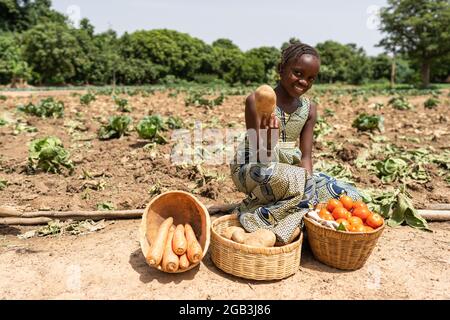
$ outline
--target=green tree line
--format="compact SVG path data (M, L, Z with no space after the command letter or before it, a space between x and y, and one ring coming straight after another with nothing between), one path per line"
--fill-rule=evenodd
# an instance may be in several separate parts
M88 19L83 19L78 27L73 27L65 16L51 9L51 0L0 0L0 84L6 84L26 81L34 85L83 84L103 85L114 83L128 85L172 82L178 79L203 83L221 81L231 84L242 84L272 82L277 78L277 66L282 49L287 43L283 43L280 48L266 46L243 51L229 39L218 39L210 44L184 33L168 29L143 30L118 36L113 30L97 34ZM326 41L315 45L321 56L322 65L318 83L341 83L359 84L376 81L387 82L391 79L391 68L395 65L395 79L397 83L416 83L424 79L424 60L431 82L444 82L448 76L449 57L448 43L433 43L428 34L419 34L427 42L415 52L409 43L402 43L402 29L411 27L400 24L391 14L400 15L395 10L411 0L389 0L389 7L382 12L383 31L389 34L380 44L387 52L395 54L395 60L386 54L369 57L363 49L355 44L342 44L335 41ZM420 2L439 2L440 14L447 12L443 19L448 19L448 7L442 6L442 1L421 0ZM441 30L439 41L447 40L449 30ZM436 29L448 29L448 22L446 26L436 22ZM420 25L420 21L412 19L414 24ZM401 10L412 10L410 5ZM426 14L435 7L428 7Z

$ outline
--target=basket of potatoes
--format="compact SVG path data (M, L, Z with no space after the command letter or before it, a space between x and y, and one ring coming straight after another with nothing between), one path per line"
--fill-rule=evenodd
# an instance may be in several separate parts
M291 239L289 244L283 245L277 244L275 234L269 230L261 229L251 233L247 233L241 226L236 214L231 214L219 218L213 221L211 227L211 241L210 252L213 263L220 269L227 273L243 278L257 280L274 280L286 278L296 273L299 268L300 263L303 234L298 229Z

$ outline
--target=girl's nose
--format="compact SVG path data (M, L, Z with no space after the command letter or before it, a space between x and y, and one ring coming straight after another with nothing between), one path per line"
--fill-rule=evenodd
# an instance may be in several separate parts
M302 79L300 81L299 79L299 84L302 86L306 87L308 84L306 80Z

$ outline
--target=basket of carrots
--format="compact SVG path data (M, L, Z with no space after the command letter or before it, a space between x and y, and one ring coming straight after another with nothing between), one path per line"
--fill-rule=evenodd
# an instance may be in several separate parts
M148 265L164 272L171 273L178 273L187 271L197 266L204 257L208 249L210 240L210 218L207 209L195 196L183 191L170 191L153 198L147 206L143 214L139 231L139 240L142 251Z
M322 203L317 206L315 210L307 214L304 219L308 241L314 256L318 260L323 263L336 268L344 270L355 270L361 268L368 259L384 229L385 225L384 219L378 214L370 210L365 203L359 201L355 202L348 196L344 195L337 199L331 199L326 203Z

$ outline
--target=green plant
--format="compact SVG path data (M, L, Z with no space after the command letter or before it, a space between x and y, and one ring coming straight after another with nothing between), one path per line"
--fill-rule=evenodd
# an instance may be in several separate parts
M23 132L31 133L39 131L34 127L29 125L25 122L21 122L20 120L15 123L12 134L16 136L22 133Z
M434 108L439 105L440 101L436 98L435 97L431 97L424 102L424 107L430 109Z
M318 141L320 141L322 138L323 137L327 135L332 131L332 127L327 123L325 119L319 116L317 119L316 124L314 127L314 139Z
M223 93L221 93L218 97L214 99L210 99L204 98L204 94L198 92L194 92L186 97L185 100L185 105L188 106L192 105L195 106L199 106L214 107L220 105L222 105L223 102L225 97Z
M136 127L136 131L138 132L139 137L143 139L154 140L159 144L163 144L167 142L165 138L160 134L160 131L164 131L166 130L164 121L160 115L154 115L152 116L146 116L140 121Z
M7 100L7 96L4 95L0 95L0 101L6 101Z
M394 107L395 109L402 110L408 110L412 109L412 106L407 99L403 96L398 96L390 99L388 103Z
M69 158L70 156L69 152L65 150L61 141L59 138L50 136L32 141L29 148L29 166L35 171L40 168L46 172L59 173L61 172L61 167L66 167L71 173L75 167Z
M101 211L110 211L115 209L115 205L110 202L102 202L97 204L97 209Z
M7 186L8 185L8 181L3 179L0 179L0 191L4 190Z
M106 140L115 138L119 138L128 133L128 127L132 121L131 117L127 116L113 116L108 119L108 124L101 126L98 132L98 136L100 140Z
M373 189L362 191L363 195L364 201L368 203L369 208L373 211L379 212L386 220L387 225L394 227L398 226L404 223L414 228L429 231L431 231L425 219L422 218L414 207L404 188L399 189L384 191Z
M353 121L352 126L358 129L358 131L372 131L376 129L383 133L384 129L384 119L382 116L376 115L369 115L365 113L361 113L363 114L359 114L357 118Z
M5 120L1 118L0 119L0 127L1 127L7 124L8 122Z
M167 120L166 121L166 125L171 129L179 129L183 127L183 122L181 118L174 116L169 116Z
M96 100L96 98L95 94L89 93L88 93L81 96L80 97L80 103L87 106L92 102Z
M55 118L59 118L63 117L64 113L64 103L61 101L56 101L51 97L49 97L40 101L36 106L31 102L26 105L19 105L18 110L25 113L44 118L52 117Z
M118 110L122 112L131 112L131 108L128 104L128 100L126 99L121 98L114 96L113 99L115 103L118 107Z

